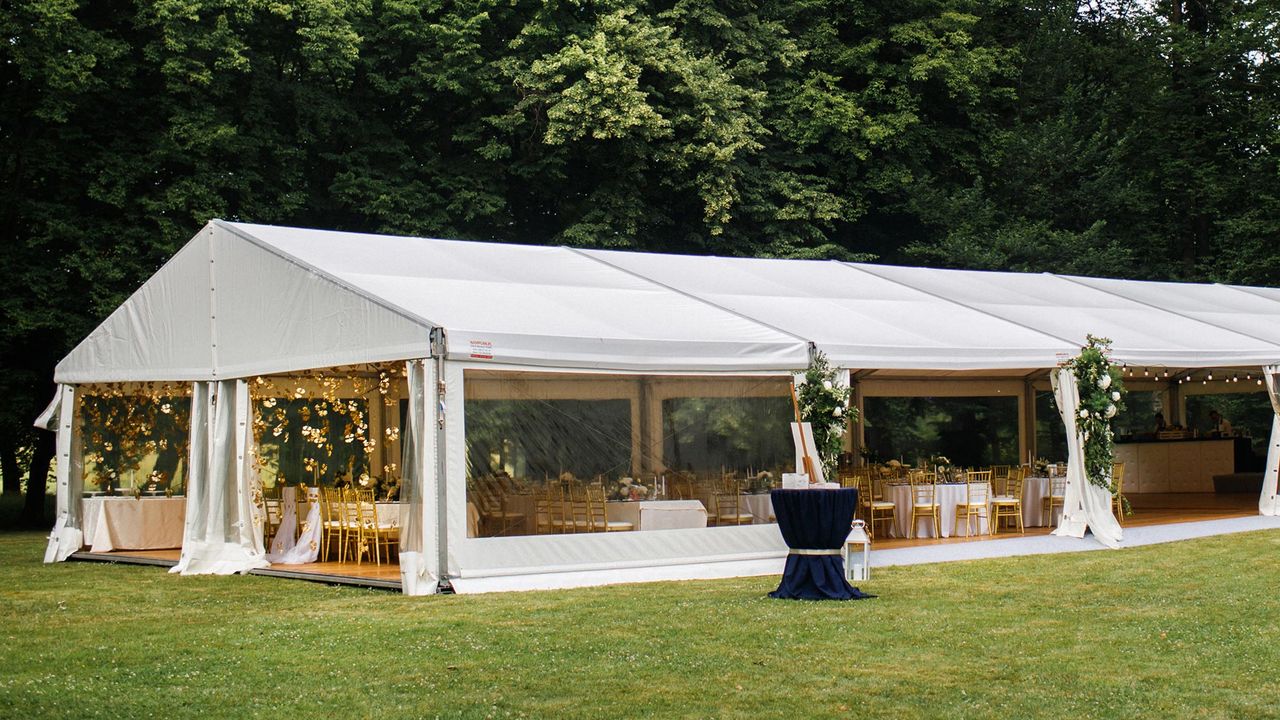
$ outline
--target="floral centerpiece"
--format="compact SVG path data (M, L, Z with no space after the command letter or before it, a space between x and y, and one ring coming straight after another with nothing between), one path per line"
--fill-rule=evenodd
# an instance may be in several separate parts
M935 455L930 457L928 465L935 470L937 482L947 483L956 481L956 469L948 457L941 455Z
M1071 371L1078 382L1079 406L1077 412L1077 431L1083 443L1085 475L1089 482L1114 494L1118 491L1113 483L1112 470L1114 459L1114 436L1111 421L1123 407L1124 390L1121 370L1110 362L1110 340L1089 335L1079 355L1062 364Z
M610 490L610 496L612 500L627 501L636 501L646 499L650 493L650 488L629 477L623 477L614 484Z
M744 482L745 490L750 493L763 493L773 488L773 474L767 471L761 471L755 475L747 478Z
M849 421L857 421L857 409L848 407L850 391L845 383L840 382L839 370L832 367L824 354L819 351L815 351L803 376L796 380L797 400L802 421L810 423L813 435L814 445L826 477L833 478L837 476L839 457L843 449L843 436Z

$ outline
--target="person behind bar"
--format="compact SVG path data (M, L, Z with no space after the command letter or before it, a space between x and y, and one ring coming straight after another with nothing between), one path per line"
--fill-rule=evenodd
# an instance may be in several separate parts
M1214 430L1218 435L1223 437L1232 435L1233 431L1232 425L1228 420L1221 416L1215 408L1209 412L1209 418L1214 425Z

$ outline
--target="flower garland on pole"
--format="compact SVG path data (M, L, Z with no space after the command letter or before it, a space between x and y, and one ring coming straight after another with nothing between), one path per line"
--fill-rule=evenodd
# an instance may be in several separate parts
M814 439L814 446L818 453L824 474L830 480L837 475L839 457L843 449L843 436L848 422L856 421L858 416L857 409L848 407L850 390L846 383L839 382L839 370L832 367L824 354L819 351L815 351L803 376L796 384L802 421L810 423Z
M1123 399L1125 392L1120 369L1110 361L1111 343L1109 339L1088 335L1086 344L1078 355L1062 364L1076 377L1080 397L1077 415L1077 430L1083 441L1085 475L1090 483L1116 494L1112 473L1114 458L1114 435L1111 421L1124 406Z

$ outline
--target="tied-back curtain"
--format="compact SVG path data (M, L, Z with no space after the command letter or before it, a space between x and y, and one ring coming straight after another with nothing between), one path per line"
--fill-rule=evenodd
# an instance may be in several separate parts
M439 576L436 526L437 508L436 484L432 481L436 473L436 406L432 399L436 383L434 367L430 362L415 359L407 364L408 388L409 392L407 416L401 433L403 450L401 491L400 566L403 593L407 595L423 595L436 593Z
M74 387L69 385L60 385L53 401L36 422L36 426L56 432L56 496L57 518L47 546L44 563L62 562L83 546L83 534L81 508L83 489L82 456L78 425L75 411L76 395Z
M1274 516L1280 514L1280 501L1277 497L1278 491L1278 475L1280 475L1280 366L1272 366L1264 367L1264 375L1267 389L1273 409L1273 424L1269 442L1264 479L1259 500L1259 511L1261 515Z
M191 432L185 527L180 562L170 571L184 574L233 574L268 566L264 551L260 489L252 458L253 440L248 384L243 379L195 383L191 407Z
M1069 369L1061 368L1051 375L1056 402L1065 427L1068 451L1068 460L1063 512L1059 525L1051 534L1082 538L1086 529L1091 529L1096 539L1105 546L1115 548L1122 539L1122 529L1112 511L1112 498L1109 491L1087 481L1084 463L1083 439L1078 429L1079 390L1075 376Z

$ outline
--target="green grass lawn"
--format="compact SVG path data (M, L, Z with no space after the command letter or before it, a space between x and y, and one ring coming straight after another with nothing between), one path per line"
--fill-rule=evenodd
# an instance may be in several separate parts
M41 566L42 538L32 534L0 534L0 612L4 652L0 662L0 715L7 717L504 717L690 717L1259 718L1280 716L1280 577L1275 568L1280 532L1262 532L1126 550L884 569L862 587L880 598L843 604L768 600L777 578L650 584L552 592L422 598L261 577L177 577L156 568L80 563Z

